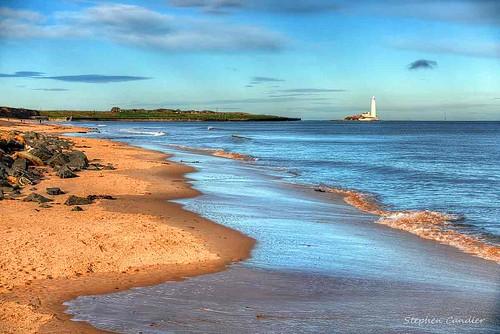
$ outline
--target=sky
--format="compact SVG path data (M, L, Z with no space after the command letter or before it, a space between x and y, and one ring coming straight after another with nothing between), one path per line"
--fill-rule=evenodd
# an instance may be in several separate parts
M22 0L0 0L0 105L40 109L109 110L114 106L125 108L160 108L201 109L273 114L310 119L340 119L347 115L368 111L371 95L376 96L379 116L388 120L479 120L500 120L500 1L494 0L307 0L154 0L150 1Z

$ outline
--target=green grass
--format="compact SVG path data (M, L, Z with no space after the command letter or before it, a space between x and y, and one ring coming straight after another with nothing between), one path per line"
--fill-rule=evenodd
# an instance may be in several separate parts
M47 116L51 119L65 119L71 117L74 121L83 120L101 120L105 121L120 120L154 120L177 121L282 121L297 120L299 119L268 115L260 115L237 112L224 112L202 111L186 111L167 109L148 110L140 109L133 109L127 110L123 109L119 112L101 111L82 111L52 110L40 111L40 115Z

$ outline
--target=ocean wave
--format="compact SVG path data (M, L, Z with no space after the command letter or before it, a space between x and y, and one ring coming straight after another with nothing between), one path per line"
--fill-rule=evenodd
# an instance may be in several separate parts
M500 247L488 243L472 235L464 234L452 229L453 222L464 220L462 216L458 215L425 210L419 211L405 210L407 211L392 211L384 209L378 201L373 196L355 191L321 185L320 187L315 188L315 191L333 193L340 195L345 202L365 212L380 216L377 223L414 234L422 238L439 242L456 248L467 253L475 255L484 259L491 260L500 263Z
M174 147L183 150L191 151L196 153L207 154L217 157L225 158L234 160L245 161L257 161L258 159L249 155L247 155L235 152L231 152L221 149L199 148L173 144L169 144L166 146Z
M161 131L148 131L133 129L120 129L119 132L137 135L142 136L151 136L156 137L160 136L164 136L168 133Z

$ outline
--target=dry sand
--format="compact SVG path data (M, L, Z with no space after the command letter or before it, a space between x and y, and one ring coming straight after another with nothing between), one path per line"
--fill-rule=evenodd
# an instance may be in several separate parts
M77 148L85 152L90 160L97 159L103 164L112 163L117 170L83 171L75 179L59 179L51 172L36 187L35 192L54 199L51 208L40 208L38 204L19 200L0 200L0 327L0 333L102 333L86 324L74 322L64 312L63 302L79 295L106 293L136 286L143 286L224 269L227 264L249 257L254 240L238 232L209 221L166 200L197 196L198 192L191 188L184 177L186 173L193 171L190 167L168 161L165 154L104 140L81 138L71 138ZM41 125L0 120L0 130L36 131L50 133L86 131L82 128L72 128L56 125ZM85 196L90 195L113 195L117 200L98 200L95 204L83 206L84 212L75 212L63 203L69 195ZM48 196L45 192L46 187L59 187L68 193L58 196ZM33 191L28 187L23 190L24 195Z

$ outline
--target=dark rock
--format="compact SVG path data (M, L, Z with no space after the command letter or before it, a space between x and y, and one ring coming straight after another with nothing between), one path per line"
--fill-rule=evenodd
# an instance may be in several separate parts
M83 210L80 206L76 206L72 208L71 211L83 211Z
M52 206L48 204L44 204L46 203L39 205L40 208L52 208Z
M56 153L56 154L51 157L51 158L47 160L47 165L48 163L51 167L56 168L66 165L69 161L69 157L64 153Z
M93 199L92 199L88 197L80 197L73 195L71 195L66 201L64 204L69 206L80 205L88 205L93 203Z
M93 201L97 199L114 200L116 200L116 198L110 195L89 195L87 198Z
M57 174L60 178L73 178L78 176L66 165L63 166L58 169Z
M52 187L50 188L46 188L46 190L47 194L52 195L59 195L66 194L60 188L56 187Z
M0 200L3 200L4 199L4 195L2 190L0 188Z
M53 201L54 200L45 197L41 195L36 193L33 193L29 195L22 201L28 202L32 202L45 203Z
M48 146L43 145L39 145L31 150L30 151L31 154L41 159L42 161L47 162L54 154L54 152L49 149Z
M22 158L17 158L13 163L10 169L10 173L8 174L15 176L24 175L24 172L27 171L28 165L28 164L27 160Z
M67 165L73 168L79 169L85 169L88 165L88 160L86 155L81 151L72 151L67 154L69 161Z

